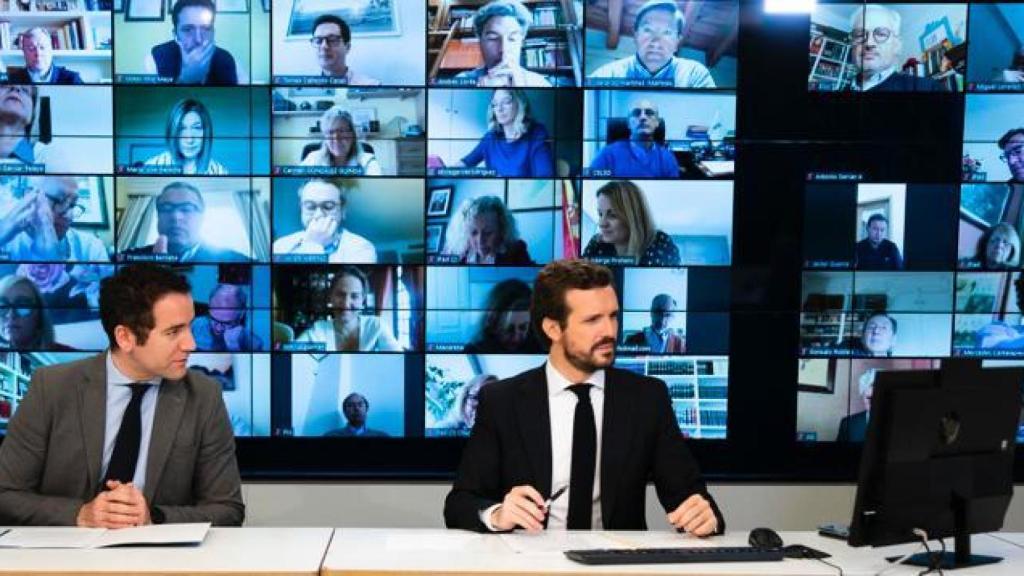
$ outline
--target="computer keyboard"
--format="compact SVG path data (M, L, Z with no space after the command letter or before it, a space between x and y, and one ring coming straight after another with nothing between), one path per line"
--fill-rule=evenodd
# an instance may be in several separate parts
M736 547L684 547L662 548L608 549L569 550L563 553L570 559L583 564L594 565L635 564L704 563L702 562L747 562L782 561L785 553L781 548L767 549L734 546Z

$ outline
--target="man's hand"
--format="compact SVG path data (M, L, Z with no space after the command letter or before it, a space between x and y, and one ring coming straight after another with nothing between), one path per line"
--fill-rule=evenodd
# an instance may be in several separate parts
M678 507L667 515L668 522L677 528L699 537L707 536L717 532L718 523L709 501L699 494L693 494Z
M225 348L229 351L238 352L248 347L243 346L247 338L247 328L244 324L225 329L223 336L225 344Z
M168 250L168 236L160 234L154 244L152 254L167 254Z
M302 242L313 244L325 247L332 242L339 224L338 220L333 217L326 216L313 218L304 232Z
M216 48L212 34L206 43L198 45L191 50L187 51L183 48L181 49L182 57L182 62L181 69L178 80L181 83L204 83L207 75L212 57Z
M148 506L142 493L131 483L125 484L112 480L107 482L106 491L100 493L91 501L81 507L76 522L77 526L83 527L121 528L151 524Z
M485 87L524 87L526 84L526 76L523 68L508 61L503 61L492 67L488 70L486 75L481 76L478 82L478 86Z
M50 257L56 257L56 249L58 241L54 223L54 214L49 201L42 193L38 193L35 205L37 209L33 211L30 221L29 232L33 238L33 251L37 257L45 256Z
M545 500L536 489L528 485L513 487L506 495L501 505L492 512L491 523L498 530L511 530L518 526L532 532L541 531L547 511L544 506Z
M5 244L14 238L19 232L24 231L31 233L31 227L33 222L37 217L37 207L38 195L29 193L24 196L13 204L12 208L0 219L0 243Z

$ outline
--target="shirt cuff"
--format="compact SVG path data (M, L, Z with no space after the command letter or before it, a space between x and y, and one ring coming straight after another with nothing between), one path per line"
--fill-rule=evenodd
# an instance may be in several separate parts
M480 512L480 520L490 532L500 532L491 522L491 517L494 511L502 505L500 503L489 506Z

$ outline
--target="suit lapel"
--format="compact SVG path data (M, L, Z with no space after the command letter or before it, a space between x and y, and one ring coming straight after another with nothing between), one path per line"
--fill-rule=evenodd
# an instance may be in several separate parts
M106 423L106 353L102 353L91 358L84 368L83 378L78 381L79 395L79 416L82 435L84 441L90 493L98 493L101 474Z
M186 395L186 382L182 380L164 380L160 385L153 423L147 463L144 495L147 502L151 502L165 466L184 411Z
M547 394L547 386L544 368L542 367L528 373L518 391L516 402L516 412L523 438L524 446L528 456L533 474L534 485L543 496L551 493L552 454L551 449L551 427Z
M632 444L631 437L636 427L629 425L633 417L633 391L624 387L624 383L616 378L616 369L608 368L605 372L605 383L602 425L602 441L600 478L601 484L601 502L602 518L606 526L611 516L617 494L618 480L621 475L628 449Z

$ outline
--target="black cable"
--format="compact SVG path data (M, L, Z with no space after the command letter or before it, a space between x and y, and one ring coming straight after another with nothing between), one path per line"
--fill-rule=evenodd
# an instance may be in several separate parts
M817 560L824 564L837 570L838 572L838 576L844 576L844 572L840 566L831 563L822 558L817 558Z

